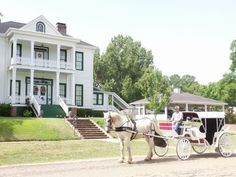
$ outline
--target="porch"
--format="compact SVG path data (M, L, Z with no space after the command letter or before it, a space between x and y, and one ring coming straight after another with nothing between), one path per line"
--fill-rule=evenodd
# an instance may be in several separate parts
M10 70L9 89L9 102L13 106L24 106L28 105L32 106L35 111L36 116L41 116L41 111L42 105L59 105L64 110L65 114L68 114L68 110L70 106L74 106L75 104L75 88L75 77L73 73L53 72L38 70L30 69L21 69L14 67Z

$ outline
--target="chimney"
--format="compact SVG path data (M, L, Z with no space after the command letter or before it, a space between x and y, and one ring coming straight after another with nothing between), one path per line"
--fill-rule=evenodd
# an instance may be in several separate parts
M181 91L181 88L174 88L173 92L175 93L179 93L180 95Z
M61 23L59 22L55 25L57 25L57 30L63 35L67 35L67 28L65 23Z

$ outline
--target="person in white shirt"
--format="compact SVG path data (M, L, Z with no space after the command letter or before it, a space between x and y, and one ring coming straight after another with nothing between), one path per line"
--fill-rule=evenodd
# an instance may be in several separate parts
M180 112L180 110L179 106L175 106L175 111L172 115L171 121L173 121L175 126L175 131L178 133L176 134L180 134L181 131L180 126L182 122L183 116L182 112Z

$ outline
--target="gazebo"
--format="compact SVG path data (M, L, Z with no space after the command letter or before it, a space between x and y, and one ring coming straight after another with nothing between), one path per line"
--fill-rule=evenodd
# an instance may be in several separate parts
M176 91L176 90L171 94L170 99L170 103L166 107L164 111L166 115L167 114L167 110L172 110L174 106L178 105L182 111L200 111L200 112L204 111L206 112L216 110L220 110L220 109L224 111L225 107L228 104L223 102L196 95L184 92ZM147 114L147 110L145 109L145 105L149 103L148 99L142 99L133 102L129 104L133 106L134 106L138 112L138 115L142 115Z

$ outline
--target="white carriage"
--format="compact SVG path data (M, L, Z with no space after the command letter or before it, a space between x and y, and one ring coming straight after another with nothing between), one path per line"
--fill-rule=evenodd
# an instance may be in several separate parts
M214 112L183 112L183 121L181 127L181 132L179 136L174 129L174 123L167 121L160 121L154 120L154 127L155 131L153 131L154 142L155 146L155 153L159 156L164 156L167 152L169 148L169 139L177 140L176 149L177 156L182 160L186 160L190 157L192 148L198 155L204 153L208 148L213 146L217 152L218 152L224 157L230 157L233 153L233 143L231 134L226 132L225 125L225 120L224 113Z

